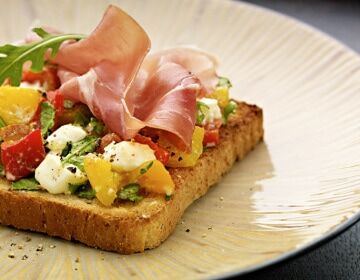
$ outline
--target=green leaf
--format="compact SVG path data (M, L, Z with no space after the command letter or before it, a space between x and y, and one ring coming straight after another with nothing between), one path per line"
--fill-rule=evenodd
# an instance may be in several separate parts
M72 142L67 142L60 155L61 157L65 157L70 153L72 145Z
M71 144L71 148L67 155L63 158L63 165L68 164L72 164L76 166L82 171L84 170L83 163L83 155L87 154L88 153L94 152L98 144L98 137L92 135L88 135L83 139L77 142Z
M229 79L225 77L219 77L219 80L217 85L215 86L218 87L224 87L231 88L232 86L232 85Z
M68 188L71 194L76 194L76 193L80 187L84 185L85 184L70 184L69 183Z
M90 199L88 200L93 199L96 197L96 193L94 189L89 189L85 190L82 190L77 193L77 196L81 198Z
M4 168L2 164L0 162L0 177L6 176L5 175Z
M84 156L75 156L73 157L69 159L68 159L66 163L69 164L75 165L76 167L80 169L80 171L85 172L84 165Z
M134 202L138 202L142 200L143 198L140 194L139 196L140 185L135 183L134 183L126 185L122 190L120 190L117 194L117 195L120 199L124 200L128 200Z
M87 105L82 104L78 106L77 107L77 111L76 109L74 120L74 124L77 125L84 127L90 122L92 115L91 111L89 109Z
M92 117L86 128L86 130L90 133L100 136L102 135L105 127L103 122Z
M7 126L6 125L6 124L2 118L0 118L0 128Z
M224 107L223 116L223 123L226 124L230 115L231 114L236 112L237 104L236 102L232 101L231 100L225 108Z
M171 200L171 197L173 196L169 195L166 194L165 197L166 202L167 201Z
M204 120L207 113L209 109L209 107L204 103L200 101L197 101L196 104L197 108L196 123L197 125L201 125Z
M21 81L23 65L26 61L31 61L31 71L36 72L40 72L43 68L45 61L45 54L49 48L51 51L51 56L55 57L62 43L68 40L79 40L85 38L85 35L75 34L64 34L52 35L48 33L40 28L34 28L33 31L39 35L43 39L40 41L18 46L7 44L0 47L0 84L1 86L8 77L12 86L19 86Z
M17 190L36 191L40 190L40 186L39 182L37 182L35 178L24 178L12 183L12 188L13 190Z
M96 194L95 190L90 187L89 184L69 184L69 190L71 193L72 194L76 195L81 198L91 199L95 198Z
M151 161L148 165L143 168L140 169L140 174L142 175L146 173L152 166L153 165L153 161Z
M54 126L55 112L55 110L53 106L48 102L42 102L41 105L41 113L40 117L41 129L42 135L45 137L50 129Z
M44 30L45 29L39 28L33 28L32 31L37 34L37 35L43 39L46 39L44 38L48 37L52 35Z

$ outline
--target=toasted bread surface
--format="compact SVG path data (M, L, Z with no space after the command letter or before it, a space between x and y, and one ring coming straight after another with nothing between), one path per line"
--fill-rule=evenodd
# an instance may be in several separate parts
M40 232L70 240L77 240L89 246L126 254L139 252L156 247L167 238L174 229L185 210L192 202L205 194L210 187L219 181L224 174L230 170L234 162L245 157L263 137L263 117L262 110L256 106L239 102L237 112L230 119L227 125L223 126L220 131L220 142L218 146L206 150L193 168L170 168L169 171L176 185L175 191L170 200L166 201L164 196L147 197L139 203L135 204L130 202L118 204L111 207L106 207L98 203L96 199L90 201L69 195L53 195L46 192L12 191L8 182L0 178L0 223L18 228Z

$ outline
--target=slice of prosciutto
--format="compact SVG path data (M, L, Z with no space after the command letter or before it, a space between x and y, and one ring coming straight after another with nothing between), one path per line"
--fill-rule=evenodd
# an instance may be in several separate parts
M199 80L201 84L201 95L206 95L212 93L218 82L219 77L216 72L216 69L218 65L217 59L212 55L201 50L196 48L184 47L175 47L177 48L172 48L155 52L151 54L147 55L141 67L140 72L144 72L151 73L154 69L160 65L165 64L170 62L178 64L196 76Z
M129 139L135 136L139 130L145 127L155 128L168 132L173 138L180 148L189 150L195 124L196 112L196 97L202 90L206 90L212 86L208 77L215 77L215 60L199 51L192 51L180 49L154 54L144 59L150 48L150 41L144 30L127 14L115 6L109 6L101 22L91 35L85 39L74 43L63 45L59 51L54 61L60 66L58 74L62 84L60 91L65 98L87 104L92 112L97 118L102 119L109 129L124 139Z

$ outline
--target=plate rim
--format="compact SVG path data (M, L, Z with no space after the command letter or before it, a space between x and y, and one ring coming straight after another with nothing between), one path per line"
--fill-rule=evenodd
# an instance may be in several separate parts
M355 224L360 220L360 211L357 212L346 220L340 223L321 236L290 251L284 253L272 259L247 267L217 274L210 277L207 279L229 279L234 277L245 276L257 272L263 271L268 268L276 266L295 259L296 258L304 255L324 245L343 233ZM322 30L315 27L301 20L291 16L266 7L240 0L226 0L240 6L246 6L251 9L257 10L283 19L289 22L297 25L301 29L309 31L318 35L327 41L344 50L358 60L360 66L360 53L354 50L343 42ZM224 1L220 0L213 0L217 2Z

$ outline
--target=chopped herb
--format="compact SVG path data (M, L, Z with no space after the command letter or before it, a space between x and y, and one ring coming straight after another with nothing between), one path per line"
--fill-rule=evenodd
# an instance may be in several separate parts
M52 35L40 28L34 28L33 31L42 38L42 40L35 42L18 46L9 44L0 46L0 86L9 77L12 86L19 86L21 81L23 65L26 61L31 61L31 72L40 72L43 68L45 61L45 53L51 48L51 57L55 57L62 43L68 40L79 40L85 38L85 35L73 34L64 34Z
M53 106L48 102L42 102L41 105L41 112L40 116L41 130L43 136L46 136L48 132L54 125L55 114L55 110Z
M72 157L66 161L66 164L70 164L75 165L78 169L79 167L80 171L85 172L84 167L84 156L76 156Z
M153 161L151 161L148 165L143 168L140 169L140 174L142 175L146 173L152 166L153 165Z
M87 190L82 190L77 193L77 196L81 198L90 199L88 200L93 199L96 197L96 193L94 189L85 189Z
M232 86L232 85L229 79L225 77L219 77L219 80L217 85L215 86L218 87L224 87L231 88Z
M100 136L102 135L105 127L103 122L92 117L86 128L87 131L93 134Z
M196 123L196 124L201 125L204 120L207 113L209 109L209 107L204 103L200 101L197 101L196 104L197 108Z
M133 202L138 202L142 200L143 198L140 194L139 196L140 185L135 183L134 183L126 185L122 190L120 190L117 194L117 195L120 199L125 200L129 200Z
M0 177L6 176L5 175L4 168L2 164L0 162Z
M89 123L92 115L90 110L89 109L86 105L80 105L76 107L76 109L74 119L74 123L75 125L79 125L83 127L86 127Z
M76 166L82 171L84 170L83 163L83 157L81 157L87 153L89 153L94 152L98 144L98 137L92 135L88 135L83 139L77 142L73 143L72 142L71 148L67 155L63 158L63 165L68 164L72 164Z
M15 190L21 190L32 191L36 191L40 190L40 186L39 182L37 182L35 178L24 178L12 183L12 189Z
M231 114L236 112L237 104L236 102L232 101L231 100L225 108L224 107L223 116L223 123L226 124L230 115Z
M73 108L74 104L74 102L70 100L64 100L64 105L63 105L65 109L69 109Z
M169 195L166 194L165 197L166 202L167 201L171 200L171 197L173 196Z
M85 184L70 184L69 183L68 188L71 194L75 194L78 190L78 189L84 185Z
M72 146L72 142L67 142L60 155L62 157L64 157L68 155L71 150Z
M77 184L79 185L73 184L69 184L69 190L71 193L72 194L76 195L81 198L90 199L88 200L95 198L96 194L95 190L91 188L92 187L88 184Z
M2 118L0 118L0 128L7 126L6 125L6 124Z

